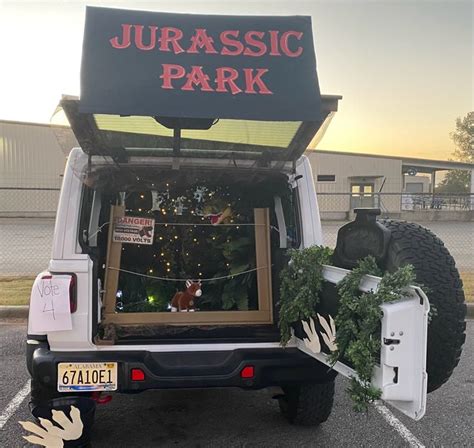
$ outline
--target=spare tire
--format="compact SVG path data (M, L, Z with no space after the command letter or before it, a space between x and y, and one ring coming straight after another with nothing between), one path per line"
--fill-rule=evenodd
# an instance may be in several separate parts
M378 221L391 231L391 235L383 268L387 271L392 272L404 265L411 264L414 268L417 282L425 289L429 300L434 309L428 328L427 357L428 392L434 391L448 380L459 361L465 339L466 322L465 324L466 308L464 297L463 286L453 258L441 240L429 230L417 224L387 219L382 219Z

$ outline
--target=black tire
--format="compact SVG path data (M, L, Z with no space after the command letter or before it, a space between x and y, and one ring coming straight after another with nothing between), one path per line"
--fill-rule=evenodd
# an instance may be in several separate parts
M392 232L384 268L391 273L402 265L412 264L415 270L417 282L426 288L428 297L435 310L428 328L427 357L428 393L437 389L448 380L459 361L465 339L466 322L465 324L466 308L462 283L453 258L441 240L429 230L417 224L393 220L385 219L379 221Z
M335 386L334 380L329 382L320 384L314 383L306 383L288 386L283 386L284 395L279 398L279 405L281 413L290 423L301 426L317 426L326 421L332 411Z

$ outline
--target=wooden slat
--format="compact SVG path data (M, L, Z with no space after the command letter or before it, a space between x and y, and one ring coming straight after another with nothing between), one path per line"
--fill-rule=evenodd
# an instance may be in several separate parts
M159 324L180 325L201 325L210 324L214 325L219 324L231 325L236 324L271 324L271 313L268 311L260 311L206 311L184 312L167 312L145 313L105 313L105 317L104 324L114 323L115 324L150 324L155 323Z
M271 268L271 262L269 216L269 208L256 208L254 211L255 233L256 259L257 274L258 296L258 307L260 311L272 311Z
M112 205L110 211L107 253L106 263L105 282L104 305L106 315L115 312L117 287L118 287L119 271L121 263L122 243L117 243L112 241L115 218L124 216L125 210L124 206L117 206ZM111 267L116 269L110 269Z

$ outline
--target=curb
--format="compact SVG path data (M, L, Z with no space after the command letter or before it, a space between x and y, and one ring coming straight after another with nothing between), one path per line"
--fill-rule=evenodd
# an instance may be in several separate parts
M0 319L10 318L25 319L28 317L28 305L22 306L0 306ZM466 303L467 310L466 319L474 319L474 303Z
M29 307L26 305L22 306L0 306L0 319L10 318L13 319L27 319L28 317L28 311Z

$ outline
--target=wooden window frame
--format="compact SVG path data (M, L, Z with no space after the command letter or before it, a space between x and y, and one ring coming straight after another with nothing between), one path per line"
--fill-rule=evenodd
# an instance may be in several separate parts
M270 228L269 208L254 208L255 233L255 241L257 276L258 304L258 310L244 311L207 311L185 312L167 312L117 313L115 310L122 251L122 243L113 242L113 224L118 217L125 216L125 206L111 206L106 264L104 302L102 318L102 324L121 324L125 325L156 324L189 326L204 325L241 325L246 324L250 325L273 324L271 261Z

